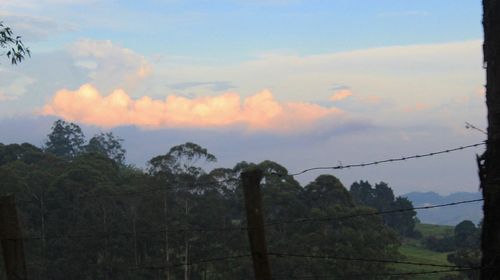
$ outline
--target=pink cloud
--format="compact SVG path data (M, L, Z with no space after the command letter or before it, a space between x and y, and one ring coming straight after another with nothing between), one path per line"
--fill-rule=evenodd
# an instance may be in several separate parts
M225 127L243 125L252 131L265 131L288 132L307 129L316 122L327 117L340 117L344 113L336 108L329 108L310 103L300 102L278 102L269 90L264 90L256 94L242 99L237 93L226 93L215 96L189 98L173 95L167 96L165 100L152 99L146 95L137 99L132 98L124 91L119 89L106 96L101 95L97 89L88 83L74 91L63 89L56 92L51 101L42 109L42 115L55 115L70 121L75 121L103 127L113 127L125 125L133 125L150 128L180 128L189 127L202 128Z
M352 95L352 92L348 89L340 89L342 90L337 90L330 98L330 100L336 102L336 101L340 101L345 99Z
M381 102L383 98L377 95L370 95L368 96L361 97L359 98L362 102L372 104L377 104Z
M430 105L422 102L418 102L411 106L405 107L402 112L411 113L427 110L430 109Z

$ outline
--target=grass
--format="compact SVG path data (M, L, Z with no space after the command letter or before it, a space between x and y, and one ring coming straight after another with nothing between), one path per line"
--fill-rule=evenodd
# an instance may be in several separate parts
M453 235L454 230L453 226L440 225L426 224L416 224L416 230L422 233L422 237L424 238L432 235L438 237L442 237L449 236Z
M399 249L399 252L405 257L405 261L421 263L425 263L445 265L454 265L447 261L447 255L450 253L442 253L429 250L424 247L418 239L405 239ZM428 224L417 224L417 230L422 233L422 238L433 235L439 237L447 236L453 234L453 227L449 226L434 225ZM430 266L420 266L405 264L396 264L391 267L395 269L395 273L409 273L426 271L449 270L446 268L442 268ZM458 273L438 273L434 274L410 275L406 279L425 280L436 279L448 274L455 275ZM402 276L400 279L405 279Z

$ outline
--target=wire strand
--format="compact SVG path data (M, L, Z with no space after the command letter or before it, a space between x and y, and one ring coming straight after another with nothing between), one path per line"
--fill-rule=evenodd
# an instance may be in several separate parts
M449 153L466 149L481 146L486 144L486 141L483 142L454 148L423 154L418 154L409 156L405 156L398 158L391 158L383 160L375 161L371 162L354 164L344 165L331 166L315 167L305 169L299 172L288 174L273 173L273 175L282 176L296 176L301 175L308 172L319 170L338 170L352 168L360 167L364 167L386 163L403 161L428 157L434 156L442 154Z
M153 265L138 266L128 269L130 270L151 269L169 269L186 266L191 266L208 263L218 262L230 260L235 259L248 258L253 256L250 254L244 254L242 255L237 255L220 257L208 259L204 259L196 261L184 263L178 263L169 265L165 264Z
M348 274L345 276L354 277L370 277L371 280L375 276L408 276L421 275L436 274L456 272L460 272L480 270L485 269L480 267L470 267L472 268L454 269L441 270L421 271L410 272L380 273L370 273ZM291 276L273 278L274 280L289 279L327 279L329 278L334 279L338 279L338 276L328 275L322 275L316 276L310 275L312 276L299 276L295 277Z
M382 211L378 211L366 213L362 213L347 215L336 217L312 218L305 218L293 220L285 221L278 221L266 223L264 227L285 224L303 223L310 222L323 222L335 220L339 220L355 218L359 217L368 216L382 215L396 213L411 211L420 210L425 210L429 209L445 207L477 202L484 201L482 197L481 199L467 200L437 205L425 206L398 209L392 210Z
M264 224L264 227L270 227L289 224L322 222L327 222L335 220L342 220L360 217L382 215L419 210L424 210L445 207L484 201L484 199L479 199L453 202L445 204L426 206L407 208L383 211L377 211L365 213L361 213L346 215L335 217L313 218L303 218L294 220L282 221L273 221ZM194 228L183 228L167 230L163 229L159 230L143 231L136 232L135 234L152 234L170 232L174 233L185 232L216 232L239 231L246 231L250 229L255 229L255 227L241 226L243 227L222 227L206 228L202 227ZM90 234L78 234L54 236L45 236L46 239L62 239L66 238L73 239L102 238L111 236L132 235L135 233L129 232L110 232L112 233ZM38 240L42 237L31 237L23 237L24 240Z
M328 260L355 261L358 262L386 263L387 264L402 264L418 266L424 266L446 268L453 268L468 269L472 267L467 267L451 265L440 264L426 263L406 261L392 260L379 259L357 258L327 255L309 255L299 254L281 253L271 252L267 254L270 256L281 257L306 258Z

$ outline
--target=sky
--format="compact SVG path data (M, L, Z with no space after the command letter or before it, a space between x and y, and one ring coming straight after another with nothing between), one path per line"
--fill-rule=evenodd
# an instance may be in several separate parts
M482 129L487 128L484 92L485 75L482 62L482 8L479 0L357 0L184 0L0 0L0 20L15 32L31 50L32 56L16 66L10 65L4 54L0 58L0 142L5 144L27 142L42 146L53 122L58 119L78 123L89 139L95 133L111 131L123 139L129 163L142 167L154 156L168 152L170 147L190 141L205 147L218 158L217 166L230 167L241 161L258 162L269 159L280 163L293 173L312 167L354 164L449 149L483 141L486 137L480 131L465 128L466 121ZM348 188L353 181L387 182L398 195L414 191L433 191L443 194L461 191L475 192L479 189L474 155L483 151L482 147L424 159L346 170L310 172L296 178L305 184L322 173L335 174Z

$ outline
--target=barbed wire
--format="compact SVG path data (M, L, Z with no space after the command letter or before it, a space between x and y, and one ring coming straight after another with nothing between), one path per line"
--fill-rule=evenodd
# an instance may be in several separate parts
M480 267L468 267L449 265L445 265L405 261L393 260L374 259L358 258L352 258L333 256L307 255L283 253L275 253L271 252L266 254L269 256L291 258L312 258L330 260L352 261L357 262L382 263L389 264L402 264L420 266L450 268L447 270L442 270L418 272L411 272L416 274L425 273L437 273L437 271L450 271L473 270L480 269ZM248 258L252 257L252 254L243 254L241 255L233 255L187 262L183 262L172 264L162 264L142 265L131 268L130 270L147 269L169 269L178 267L199 265L199 264L219 262L235 259Z
M400 272L390 273L392 272L384 273L358 273L360 274L349 273L345 276L354 277L371 277L372 280L374 276L387 276L385 277L392 276L394 277L399 276L410 276L419 275L436 274L458 272L462 272L480 270L485 269L481 267L473 267L471 268L456 269L438 270L424 271L404 272ZM289 279L338 279L338 276L328 275L323 275L315 276L311 275L309 276L298 276L296 277L292 276L288 276L273 278L274 280Z
M44 198L44 202L47 203L58 201L67 201L82 200L102 198L107 198L125 196L130 196L142 194L158 192L178 194L184 190L174 189L170 186L165 186L163 187L153 188L142 190L130 191L126 191L107 193L96 194L86 195L77 195L73 197L50 197ZM187 183L191 188L183 191L189 192L199 188L213 186L218 186L225 183L232 183L239 182L239 180L235 178L220 180L216 180L213 182L205 182ZM16 199L16 203L39 203L39 200L31 199ZM186 184L184 181L182 184ZM171 183L169 184L176 185Z
M313 218L305 218L293 220L285 221L281 221L269 222L264 224L265 227L286 224L302 223L311 222L323 222L335 220L339 220L355 218L359 217L368 216L382 215L396 213L412 211L419 210L425 210L429 209L445 207L477 202L484 201L482 197L481 199L467 200L448 203L444 204L425 206L406 208L398 209L383 211L377 211L365 213L360 213L341 216L335 217Z
M424 266L446 268L464 269L468 269L472 267L459 266L442 264L438 264L417 262L394 260L378 259L358 258L346 257L331 255L313 255L297 254L285 253L269 252L268 255L278 257L301 258L306 258L328 260L336 260L345 261L364 262L379 263L392 264L402 264L418 266Z
M274 175L281 176L279 177L286 176L292 176L292 177L296 176L301 175L308 172L318 170L338 170L352 168L360 167L364 167L386 163L403 161L428 157L430 157L442 154L449 153L466 149L481 146L486 144L486 141L484 141L479 143L468 145L458 147L424 154L419 154L408 156L404 156L397 158L392 158L370 162L345 165L330 166L316 167L308 168L303 170L299 172L289 174L271 173Z
M308 168L296 173L284 174L273 172L266 175L276 175L281 177L286 176L297 176L311 171L320 170L337 170L350 168L371 166L383 163L395 162L427 157L443 154L480 146L486 144L486 140L484 142L458 147L425 154L419 154L410 156L406 156L398 158L393 158L371 162L346 165L329 166ZM50 197L45 199L44 202L51 202L65 200L82 200L109 197L130 196L134 195L158 192L179 193L179 190L168 189L168 187L160 187L143 190L118 192L101 194L84 195L76 196L71 198L65 197ZM239 181L236 177L223 180L216 180L213 182L204 182L188 183L192 189L224 184L225 183L234 183ZM28 203L37 203L36 199L23 200L18 198L15 202ZM186 184L184 181L182 184Z
M487 132L484 130L468 122L465 122L465 128L468 129L472 129L480 132L484 134L485 135L487 135Z
M203 227L183 228L171 229L167 230L165 229L131 232L117 232L85 234L75 234L55 236L47 235L44 238L47 239L76 239L103 238L113 236L125 236L145 234L167 233L196 232L209 232L246 231L250 229L255 229L255 227L242 226L238 227ZM333 217L313 218L306 218L284 221L273 221L264 224L264 227L270 227L289 224L321 222L327 222L337 220L342 220L368 216L384 215L419 210L424 210L445 207L484 201L484 199L479 199L459 201L444 204L406 208L383 211L378 211L363 213L359 213ZM38 240L43 238L40 236L34 237L27 236L19 239L30 240Z
M166 269L166 270L179 267L189 266L193 266L201 264L218 262L236 259L248 258L253 256L250 254L244 254L240 255L236 255L220 257L207 259L198 260L198 261L185 262L173 264L166 264L148 265L138 266L130 268L129 270L137 270L146 269L151 270L162 269Z

